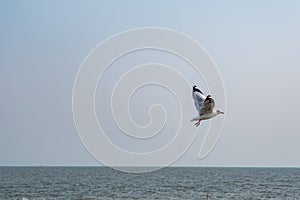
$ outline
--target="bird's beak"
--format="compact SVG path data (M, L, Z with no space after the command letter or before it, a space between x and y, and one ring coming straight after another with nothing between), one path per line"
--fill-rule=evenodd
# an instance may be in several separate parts
M221 114L224 114L224 112L220 111Z

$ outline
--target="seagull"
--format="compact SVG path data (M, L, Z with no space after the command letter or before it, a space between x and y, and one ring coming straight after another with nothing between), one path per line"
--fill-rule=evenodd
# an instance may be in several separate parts
M196 86L194 84L192 94L195 106L199 114L190 121L198 121L194 124L197 128L200 124L201 120L206 120L214 117L219 114L224 114L224 112L217 110L214 109L215 103L213 98L209 95L205 96L201 90Z

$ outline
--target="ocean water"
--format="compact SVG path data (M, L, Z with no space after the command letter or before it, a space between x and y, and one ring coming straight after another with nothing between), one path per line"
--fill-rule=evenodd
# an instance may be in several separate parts
M122 172L106 167L0 167L0 199L76 199L205 199L208 191L209 193L209 199L300 199L300 169L292 168L185 168L168 167L154 172L139 174L134 174Z

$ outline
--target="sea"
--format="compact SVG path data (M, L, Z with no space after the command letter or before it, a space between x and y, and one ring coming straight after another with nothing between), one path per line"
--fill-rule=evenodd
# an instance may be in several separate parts
M123 172L107 167L0 167L0 199L40 200L51 199L141 199L208 199L227 199L296 199L300 199L300 168L227 168L183 167L168 167L153 172L143 173L131 173Z

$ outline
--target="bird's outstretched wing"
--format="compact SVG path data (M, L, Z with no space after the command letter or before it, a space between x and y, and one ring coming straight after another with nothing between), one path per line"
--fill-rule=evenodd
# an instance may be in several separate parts
M195 106L199 114L200 114L203 107L204 101L206 97L200 92L196 91L194 92L193 93L193 97Z
M212 113L215 106L215 101L211 98L204 100L202 110L201 108L200 116L205 114Z

